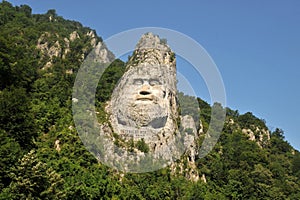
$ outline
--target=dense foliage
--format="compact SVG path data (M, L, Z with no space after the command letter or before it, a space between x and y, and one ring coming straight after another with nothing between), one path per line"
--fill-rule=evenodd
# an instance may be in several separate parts
M250 140L248 135L244 133L243 129L267 129L264 120L258 119L251 112L241 115L236 111L226 108L227 113L225 126L217 144L209 155L196 161L198 173L206 179L195 182L190 181L182 174L171 174L170 169L166 168L155 172L140 174L124 174L115 171L101 164L85 149L78 136L72 120L71 106L72 102L72 87L83 57L91 50L91 38L87 34L90 30L77 22L66 20L56 14L55 10L50 10L45 14L32 14L28 5L14 7L4 0L0 5L0 165L0 199L300 199L300 153L292 148L284 139L283 130L277 129L271 133L270 139L266 138ZM108 100L115 84L124 72L124 63L120 60L116 60L106 71L100 80L96 97L100 112L103 103ZM192 113L195 120L202 121L204 133L208 128L210 120L211 106L199 98L190 97L180 94L180 102L186 108L180 112ZM74 31L79 35L69 43L69 51L55 56L47 55L36 46L44 33L48 33L48 37L43 38L50 48L58 42L63 45ZM144 143L140 142L137 147L146 153L148 150ZM198 104L201 109L196 109L194 102ZM45 67L49 59L52 65ZM258 133L254 131L256 138L260 138ZM199 140L200 146L204 135ZM96 37L97 42L102 38Z

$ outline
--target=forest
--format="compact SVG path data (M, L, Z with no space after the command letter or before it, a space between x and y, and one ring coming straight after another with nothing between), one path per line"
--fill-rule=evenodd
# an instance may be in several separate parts
M191 97L180 93L181 102L193 113L195 118L200 118L204 132L208 130L212 106L218 106L226 110L226 121L218 142L207 156L195 160L197 172L202 178L197 181L191 181L182 173L172 174L169 167L152 172L136 174L117 171L106 166L100 162L84 147L75 128L72 116L72 88L83 58L93 49L93 44L103 40L95 31L75 21L65 19L57 14L55 10L50 10L44 14L34 14L28 5L14 6L4 0L0 5L0 153L0 199L189 199L287 199L296 200L300 199L300 153L285 140L284 131L279 128L269 130L264 120L258 118L251 112L241 114L236 110L225 108L218 104L210 105L199 97ZM126 63L117 58L106 70L100 80L96 96L96 105L99 110L99 121L103 116L103 105L109 99L115 85L124 72ZM198 102L200 111L191 106L194 101ZM200 136L198 142L200 146L204 136ZM252 140L245 130L252 132ZM262 130L270 133L268 137ZM95 33L94 37L89 33Z

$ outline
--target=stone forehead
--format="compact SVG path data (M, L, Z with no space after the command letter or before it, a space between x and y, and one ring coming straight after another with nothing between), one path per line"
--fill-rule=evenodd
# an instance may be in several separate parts
M156 65L139 65L132 68L131 68L124 74L127 78L127 79L139 77L142 78L154 78L165 79L169 79L170 77L170 75L174 74L174 70L171 68L167 66L161 65L162 66Z
M122 78L117 86L119 88L123 88L125 85L130 84L132 79L142 78L143 79L159 79L160 82L167 87L175 91L176 89L176 62L175 55L167 44L165 40L159 38L158 35L154 35L153 33L145 33L141 38L136 46L136 48L126 66L126 71L122 77Z

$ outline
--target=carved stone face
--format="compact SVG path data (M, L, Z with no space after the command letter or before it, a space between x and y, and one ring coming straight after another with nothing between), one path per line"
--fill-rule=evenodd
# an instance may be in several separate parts
M134 70L126 74L129 75L125 77L124 84L120 83L118 86L120 90L114 90L119 92L119 97L116 101L112 102L113 109L116 113L117 119L119 125L135 127L136 128L145 127L152 128L156 129L161 128L165 125L167 119L168 111L167 106L168 108L167 92L166 85L162 71L159 71L158 68L145 67L141 69Z

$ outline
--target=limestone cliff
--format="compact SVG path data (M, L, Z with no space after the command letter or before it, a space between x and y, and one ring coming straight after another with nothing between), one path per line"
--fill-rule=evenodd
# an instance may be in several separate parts
M255 124L254 123L247 126L246 126L241 123L235 121L231 118L228 118L225 123L225 127L226 129L230 129L232 132L237 131L241 132L241 133L246 135L250 141L253 141L257 143L257 145L261 147L262 148L269 142L270 138L270 132L266 127Z
M78 62L82 62L86 57L92 48L94 48L94 62L99 62L106 63L110 62L114 59L114 55L110 52L104 43L95 34L92 30L80 35L78 31L74 30L67 35L61 35L57 33L44 32L39 38L37 42L36 49L40 50L41 54L40 62L42 66L40 67L44 70L52 66L56 59L66 59L67 56L71 54L79 54L77 57ZM66 71L66 73L71 73L70 71Z
M151 33L146 33L140 39L133 54L127 64L125 72L113 92L111 99L107 104L106 111L109 115L109 124L102 124L102 134L113 140L119 149L135 153L140 160L146 154L156 161L163 160L163 166L168 165L179 159L181 155L185 153L189 155L189 161L194 163L196 154L195 136L197 136L195 124L192 117L184 116L180 116L177 97L176 76L176 62L175 55L165 41ZM126 157L127 153L120 154L123 156L114 156L114 160L121 162ZM114 151L104 156L103 160L111 160ZM105 149L114 149L110 146L106 145ZM181 123L184 127L179 127Z
M134 141L143 138L149 144L152 149L158 148L158 141L165 145L167 139L172 137L177 130L176 125L178 117L176 97L176 70L175 59L171 60L169 56L173 53L167 45L161 43L159 37L150 33L143 35L137 46L135 51L126 68L127 69L113 93L108 109L112 114L110 120L115 132L120 134L120 136L127 140L133 137Z

